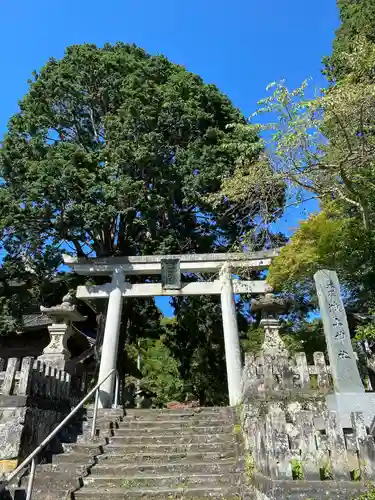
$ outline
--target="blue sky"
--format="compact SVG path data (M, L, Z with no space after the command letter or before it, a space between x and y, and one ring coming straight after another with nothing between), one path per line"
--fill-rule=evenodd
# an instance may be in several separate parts
M243 0L157 0L132 1L126 0L80 0L59 2L20 0L2 0L0 23L1 66L3 75L0 81L0 136L5 132L8 119L17 109L17 103L27 90L27 80L34 69L39 69L50 56L61 58L67 45L89 42L100 46L107 42L123 41L136 44L153 54L162 53L174 62L184 65L188 70L200 74L206 82L216 84L248 117L254 110L256 102L265 95L265 87L269 82L285 78L291 87L297 86L307 77L312 77L318 88L326 84L320 73L322 57L330 53L334 30L339 26L335 0L318 0L308 2L299 0L271 0L265 1ZM280 223L280 228L290 233L297 225L300 218L304 216L303 211L293 208ZM163 301L163 311L170 312Z

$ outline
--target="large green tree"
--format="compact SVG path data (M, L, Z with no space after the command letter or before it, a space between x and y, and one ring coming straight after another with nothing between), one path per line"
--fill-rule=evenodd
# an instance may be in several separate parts
M206 195L218 190L222 178L233 171L236 152L227 145L235 132L226 128L230 122L243 122L243 116L215 86L206 84L197 76L161 56L150 56L138 47L120 44L99 48L93 45L70 46L61 60L51 59L30 82L29 91L20 103L20 111L11 118L0 152L0 226L2 234L2 247L7 256L5 265L23 259L54 270L63 247L80 256L99 256L179 252L202 252L216 247L219 235L224 250L237 233L235 213L227 217L228 203L224 200L214 208L207 203ZM248 140L256 155L257 139L254 134Z
M17 239L17 251L39 253L47 244L58 246L63 241L78 255L105 256L159 252L198 251L210 248L217 236L211 223L196 215L202 212L217 218L221 211L216 206L214 215L204 196L218 189L222 178L232 172L235 159L230 149L224 147L235 132L225 127L231 122L243 122L243 117L214 85L205 85L200 78L161 56L150 56L135 46L117 44L98 48L92 45L75 46L68 48L63 59L49 61L30 83L29 91L20 103L20 112L11 118L1 151L0 163L3 182L0 190L3 239L6 250ZM257 143L254 133L248 142ZM235 217L230 228L234 232Z

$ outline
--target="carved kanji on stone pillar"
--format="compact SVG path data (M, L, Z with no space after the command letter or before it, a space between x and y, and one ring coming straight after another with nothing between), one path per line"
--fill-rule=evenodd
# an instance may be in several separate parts
M38 359L51 366L59 370L69 371L69 367L70 353L67 347L67 342L73 333L72 326L72 322L79 322L87 319L76 310L76 306L72 304L73 298L70 294L64 296L62 304L49 308L41 306L40 310L52 320L52 325L48 326L48 330L50 334L50 343L44 348L43 353Z

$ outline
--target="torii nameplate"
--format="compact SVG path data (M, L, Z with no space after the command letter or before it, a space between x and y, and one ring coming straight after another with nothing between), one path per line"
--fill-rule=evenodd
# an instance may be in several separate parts
M168 290L181 290L181 280L180 259L161 259L161 277L162 285L163 289Z

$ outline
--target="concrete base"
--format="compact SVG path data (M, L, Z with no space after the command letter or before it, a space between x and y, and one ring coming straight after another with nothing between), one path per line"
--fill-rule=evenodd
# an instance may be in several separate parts
M327 402L328 410L337 412L341 423L342 427L349 428L352 426L351 421L351 412L362 412L364 415L365 425L369 427L371 424L375 416L375 393L338 393L327 395Z

